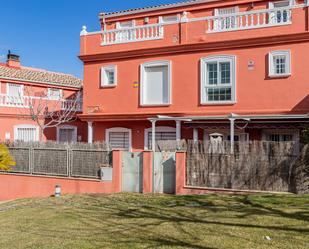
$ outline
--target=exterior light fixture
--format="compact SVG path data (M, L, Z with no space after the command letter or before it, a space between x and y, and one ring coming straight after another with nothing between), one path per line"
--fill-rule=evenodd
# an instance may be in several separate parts
M56 185L55 188L55 197L60 197L61 195L61 186L60 185Z

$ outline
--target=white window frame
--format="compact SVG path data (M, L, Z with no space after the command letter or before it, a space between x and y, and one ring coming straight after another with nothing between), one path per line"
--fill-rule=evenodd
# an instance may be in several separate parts
M136 25L136 21L134 20L129 21L117 22L116 23L116 29L127 29L134 28ZM127 24L129 23L132 25L129 27L122 27L123 24Z
M285 2L289 2L289 7L291 7L295 4L295 0L281 0L279 1L272 1L268 3L268 8L271 9L275 9L275 6L274 5L278 3Z
M295 0L280 0L282 1L277 1L269 2L268 4L268 8L271 9L276 9L275 6L276 3L287 2L289 2L289 5L287 6L291 7L295 4ZM291 24L291 21L287 22L280 22L282 23L277 22L276 13L271 13L269 16L270 20L269 22L275 25L281 24L283 25L287 24Z
M175 14L173 15L159 16L159 23L162 24L168 24L179 23L180 21L180 16L179 14ZM175 18L175 20L167 20L170 18Z
M277 51L272 51L269 53L268 60L269 67L268 72L268 76L271 78L283 77L287 77L291 75L291 51L289 50L279 50ZM285 56L286 58L286 62L285 69L286 73L282 74L278 74L276 73L276 69L274 63L274 57L276 56Z
M68 129L72 130L73 128L74 132L73 130L73 135L72 142L77 142L77 127L72 125L59 125L61 126L57 126L57 142L60 142L60 130L63 129Z
M236 91L236 56L232 55L219 55L217 56L212 56L204 58L202 58L200 62L201 74L200 78L201 78L200 88L201 94L200 99L200 103L203 105L219 105L234 104L237 102ZM230 68L231 72L230 76L231 84L222 84L218 87L219 89L221 85L223 87L221 88L227 87L231 87L231 100L227 101L209 101L207 97L206 87L207 88L217 88L215 87L219 85L207 85L208 74L207 73L207 65L208 63L212 63L214 62L218 62L216 63L225 62L230 62ZM220 73L218 70L218 80L219 78Z
M140 105L143 106L166 106L171 105L172 101L172 65L171 61L153 61L151 62L147 62L142 64L141 67L141 73L140 77L141 81L140 92ZM144 99L144 93L145 89L143 88L145 87L144 85L146 73L145 69L148 67L155 67L157 66L167 66L168 68L167 73L168 71L168 77L167 75L168 80L167 85L168 83L168 91L167 96L168 94L168 99L167 103L153 103L155 104L150 103L146 103L146 102Z
M155 127L155 132L175 132L176 134L176 129L175 127L163 126L159 126ZM145 150L149 150L148 146L149 142L149 133L153 132L152 131L152 128L148 128L144 130L144 148Z
M132 151L132 130L127 128L121 127L115 127L107 129L106 128L105 135L105 140L108 145L110 143L109 138L109 134L112 132L128 132L129 134L129 146L128 150L131 151ZM114 148L117 149L123 150L127 151L125 149L121 148Z
M10 91L9 90L11 85L15 85L18 86L16 85L20 86L20 97L23 97L24 95L24 85L23 84L11 83L7 83L7 90L6 88L7 92L8 97L9 96L13 96L9 94Z
M15 125L14 128L14 140L16 141L18 140L17 135L18 137L18 130L19 128L26 129L33 129L37 130L35 132L35 140L32 142L36 142L40 140L39 135L39 127L35 125L27 124L18 124L20 125Z
M63 95L62 89L54 88L48 88L47 95L48 99L51 100L61 100ZM55 90L59 91L59 97L55 98L55 96L51 95L51 91L53 90Z
M215 20L214 25L215 30L222 31L231 30L235 29L238 25L237 24L237 20L236 16L233 20L233 18L230 19L230 21L234 21L234 27L226 28L227 27L222 27L222 20ZM239 12L239 7L237 6L232 6L234 7L218 8L214 9L214 16L217 17L223 16L225 15L218 13L221 11L219 10L224 10L233 9L235 11L235 15ZM226 18L225 21L227 20Z
M113 87L117 86L117 66L115 65L109 65L107 66L102 66L100 72L100 86L103 88ZM113 71L114 73L114 80L113 84L109 84L109 80L107 76L107 71Z

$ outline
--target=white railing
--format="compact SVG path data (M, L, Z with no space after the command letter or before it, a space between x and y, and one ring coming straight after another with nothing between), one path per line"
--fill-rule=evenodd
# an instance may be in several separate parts
M82 110L82 101L70 100L62 100L61 105L61 110L65 111L66 110L70 110L78 112L81 112Z
M12 96L5 94L0 94L0 106L5 107L13 107L22 108L29 107L31 102L31 100L35 97L23 96L24 97L18 96Z
M292 23L292 7L283 7L285 8L267 9L259 10L255 11L241 12L233 14L224 15L207 18L208 26L207 33L223 32L230 31L242 30L259 28L270 27L274 26L287 25Z
M162 24L155 24L153 25L148 25L133 27L134 28L119 29L104 31L102 33L102 45L107 45L120 44L132 42L136 42L152 40L163 39L164 35L164 28Z
M12 96L5 94L0 94L0 107L6 107L23 108L27 108L36 103L32 102L36 100L41 101L58 101L56 100L49 100L48 98L44 98L29 96ZM62 99L64 100L58 100L61 101L61 109L62 111L66 110L70 110L80 112L82 111L82 101L70 100Z

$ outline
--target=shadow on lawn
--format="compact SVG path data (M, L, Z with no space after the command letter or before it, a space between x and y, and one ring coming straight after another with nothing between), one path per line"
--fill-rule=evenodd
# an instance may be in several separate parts
M124 248L129 248L138 245L147 248L156 248L162 245L181 248L217 249L203 245L206 236L218 238L218 245L222 237L234 238L242 241L246 240L242 235L237 236L223 230L221 226L272 230L277 231L303 233L309 233L308 228L283 225L261 225L251 219L250 223L246 220L247 216L255 215L268 216L296 220L308 221L309 211L289 213L283 211L270 205L259 203L247 196L223 199L222 203L216 202L216 197L205 198L197 196L175 197L167 196L157 197L137 195L101 196L91 195L76 200L73 196L68 208L61 211L60 216L69 216L81 225L72 227L68 224L60 227L47 226L39 230L28 230L23 232L39 235L62 238L73 236L77 239L90 241L94 248L111 248L115 245ZM213 225L205 229L204 225Z
M281 210L270 207L256 203L252 202L249 197L250 196L245 196L241 201L243 204L248 205L252 208L251 212L248 212L241 216L244 217L255 214L263 214L267 215L276 216L284 218L299 220L304 221L309 221L309 211L301 211L292 213L288 213ZM309 231L308 229L305 229L305 231Z

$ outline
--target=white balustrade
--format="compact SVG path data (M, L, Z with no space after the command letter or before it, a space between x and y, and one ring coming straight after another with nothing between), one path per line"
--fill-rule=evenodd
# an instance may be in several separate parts
M287 25L292 23L292 7L283 7L285 8L266 9L254 11L240 12L239 13L215 16L208 18L207 17L208 25L207 33L223 32L230 31L242 30L259 28L270 27L274 26Z
M121 44L132 42L136 42L152 40L163 39L164 35L164 28L162 24L156 24L152 25L146 25L123 29L119 29L103 31L102 34L102 45L106 45Z
M65 111L66 110L70 110L74 112L74 111L79 112L83 111L82 110L82 103L81 101L71 100L61 100L61 110Z
M29 107L31 102L32 97L26 96L13 96L5 94L0 94L0 106L7 107L15 107L22 108Z
M0 94L0 107L6 107L23 108L27 108L31 106L31 105L35 105L35 101L58 101L56 100L49 100L48 98L44 98L29 96L13 96L5 94ZM61 99L63 100L59 100L61 105L61 110L70 110L78 112L82 112L82 101L71 100Z

